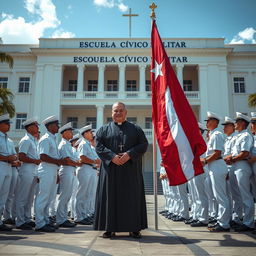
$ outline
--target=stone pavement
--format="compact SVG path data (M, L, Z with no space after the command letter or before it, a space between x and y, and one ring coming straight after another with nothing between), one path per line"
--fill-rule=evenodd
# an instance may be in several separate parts
M37 255L42 256L51 255L55 256L66 255L105 256L114 255L118 256L129 255L155 255L159 256L164 255L187 255L206 256L210 255L219 256L256 256L256 235L251 234L250 232L242 233L229 232L220 234L208 232L205 227L193 228L183 223L170 221L159 215L159 228L156 232L154 229L154 207L153 196L147 196L149 229L142 232L143 238L138 240L128 237L127 233L118 233L116 237L111 239L102 239L102 232L93 231L90 226L78 226L72 229L67 229L61 228L55 233L42 233L31 231L23 231L14 229L12 232L0 232L0 255ZM163 197L158 195L159 205L163 206Z

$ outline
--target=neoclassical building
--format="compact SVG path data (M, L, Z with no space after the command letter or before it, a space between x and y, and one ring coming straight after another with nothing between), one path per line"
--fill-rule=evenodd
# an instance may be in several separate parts
M19 44L11 45L0 43L0 50L14 56L14 66L11 70L6 63L0 63L0 87L10 88L15 96L14 102L16 109L16 114L11 127L10 137L17 143L24 133L21 123L28 118L36 115L40 121L50 115L58 115L63 124L72 121L74 127L79 128L91 122L95 130L111 120L111 105L117 101L122 101L127 105L129 121L139 124L144 130L151 144L144 159L144 171L152 170L152 130L151 107L150 65L151 57L150 39L94 38L55 39L41 38L38 45L23 45ZM167 38L163 40L173 67L195 114L198 120L203 122L207 110L218 113L222 118L226 115L233 117L236 111L248 114L253 110L248 108L247 101L249 94L256 92L256 45L226 45L223 38ZM45 128L40 126L43 133Z

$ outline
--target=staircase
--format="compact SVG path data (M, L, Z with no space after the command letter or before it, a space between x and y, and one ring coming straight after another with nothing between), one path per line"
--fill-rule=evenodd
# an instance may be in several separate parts
M145 194L148 195L152 195L154 194L153 179L153 172L143 172L144 182L145 190ZM158 192L158 195L162 195L163 194L161 182L158 177L159 177L159 173L157 173Z

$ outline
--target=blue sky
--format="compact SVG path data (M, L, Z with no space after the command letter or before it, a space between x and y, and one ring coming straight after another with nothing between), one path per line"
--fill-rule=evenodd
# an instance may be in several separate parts
M0 36L4 43L38 43L38 38L43 37L66 37L89 38L126 38L129 36L128 23L128 18L121 15L128 13L128 8L131 8L133 13L139 14L139 16L132 18L132 38L150 38L150 12L149 5L153 2L148 0L6 0L1 2L0 9ZM212 38L217 37L225 38L225 43L256 43L256 0L154 0L158 7L156 11L158 27L161 37L182 37L208 37Z

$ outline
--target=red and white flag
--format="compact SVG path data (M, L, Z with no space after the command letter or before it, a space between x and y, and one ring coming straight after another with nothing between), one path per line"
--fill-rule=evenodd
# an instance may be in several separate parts
M180 84L171 66L170 61L166 53L154 20L152 24L151 41L152 53L151 74L152 96L152 119L153 117L154 130L161 153L163 164L167 173L170 185L177 185L185 183L196 175L203 173L203 168L200 161L200 157L206 150L206 144L199 130L198 123L182 89Z

